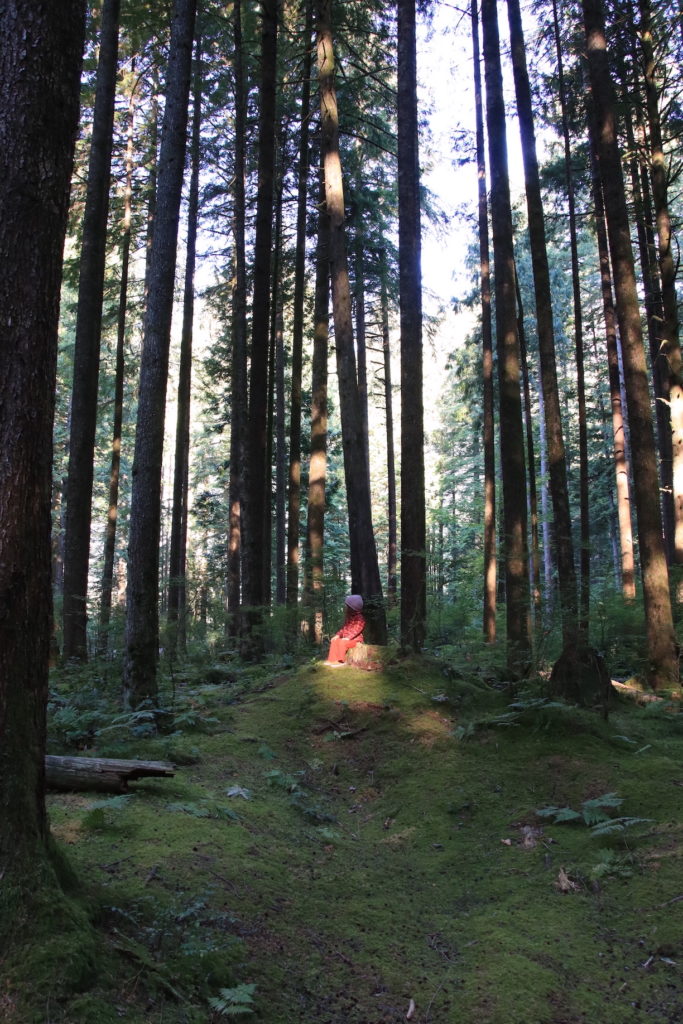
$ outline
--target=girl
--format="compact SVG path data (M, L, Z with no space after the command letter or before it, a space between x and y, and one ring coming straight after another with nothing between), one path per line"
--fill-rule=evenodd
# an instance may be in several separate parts
M359 595L348 595L345 600L345 621L341 629L332 637L328 657L326 664L337 667L345 662L346 652L360 643L364 642L363 633L365 625L365 619L362 613L363 605L363 598Z

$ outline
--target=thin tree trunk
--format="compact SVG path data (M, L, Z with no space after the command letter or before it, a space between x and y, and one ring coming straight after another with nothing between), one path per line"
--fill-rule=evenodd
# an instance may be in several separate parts
M495 505L496 499L495 464L495 442L491 292L486 165L478 10L478 0L472 0L471 9L476 121L476 141L478 184L478 218L481 296L482 340L484 482L484 553L483 633L487 643L492 644L496 641L496 609L497 573Z
M520 358L516 314L512 219L510 197L505 119L496 0L482 0L483 47L485 71L489 158L491 181L491 212L493 236L499 390L499 420L503 499L503 550L505 577L508 670L513 679L527 672L531 647L529 612L529 588L527 546L527 495L520 387Z
M355 363L345 225L344 197L339 149L339 127L334 74L334 58L331 23L331 0L317 0L318 24L317 45L321 108L321 132L325 174L326 208L330 221L329 256L344 458L349 524L352 588L363 596L367 618L367 639L372 643L383 643L386 639L386 621L372 520L370 491Z
M159 547L161 535L161 488L165 410L178 226L184 164L196 2L192 0L176 0L173 10L165 108L159 163L157 204L152 246L148 301L145 320L134 460L129 545L126 633L123 673L125 706L137 707L145 700L156 701L159 639Z
M590 605L590 521L589 498L588 438L584 363L583 315L581 297L575 191L562 55L557 6L557 0L553 0L553 19L558 77L558 93L561 111L570 237L577 390L578 433L579 437L580 515L580 567L579 622L581 635L587 640L588 636Z
M121 275L118 306L113 425L108 510L105 535L99 621L98 650L100 654L106 653L108 646L108 633L111 616L113 573L116 545L122 437L125 361L125 343L129 270L132 227L133 142L135 98L133 89L129 100L126 157L126 177L122 231L121 256Z
M398 0L397 34L398 42L397 74L398 84L397 114L398 148L399 274L401 343L401 643L417 652L423 647L426 635L426 541L422 332L422 304L419 149L418 142L415 0Z
M262 6L260 99L259 106L258 175L252 306L251 370L249 388L248 435L248 462L246 503L246 556L245 601L249 608L249 622L253 627L259 623L267 603L265 568L270 548L269 529L267 534L270 488L267 484L268 418L268 364L271 304L271 260L276 118L276 70L279 0L263 0ZM255 655L261 652L262 638L255 632L245 638L247 646Z
M519 0L507 0L511 41L513 69L524 166L529 232L535 296L540 366L543 391L551 493L562 618L564 649L576 646L578 638L578 614L576 580L567 479L567 465L563 435L557 375L550 281L532 105L520 11Z
M613 441L613 457L615 469L622 591L625 600L630 601L636 597L636 589L630 490L630 474L627 456L619 361L616 317L614 307L609 252L605 222L601 180L597 159L595 133L592 129L590 138L593 198L595 209L595 222L598 247L609 378Z
M312 59L313 0L307 0L304 35L305 51L302 73L301 118L299 159L297 174L297 211L292 332L292 349L288 507L287 528L287 584L286 603L289 608L296 609L298 598L299 572L299 539L301 504L301 434L302 398L301 394L306 256L306 227L309 180L309 125L311 110L310 94Z
M312 365L311 444L307 509L306 574L305 591L310 635L318 645L322 642L324 598L324 524L327 454L327 376L329 325L329 219L325 204L324 170L321 165L320 172L314 313L314 332Z
M678 679L678 656L672 618L667 565L662 537L662 528L658 492L658 478L646 364L622 170L616 132L614 88L609 71L601 0L582 0L588 59L597 126L597 145L613 270L631 434L631 441L648 647L648 676L653 688L675 684Z
M234 255L234 272L232 297L231 425L229 493L228 575L227 586L228 629L234 637L240 634L239 610L241 604L242 518L242 506L245 476L247 357L246 328L246 264L245 241L245 172L246 104L242 53L241 0L235 0L233 12L235 98L235 133L233 213Z
M275 474L276 478L275 495L276 512L275 519L275 545L276 559L275 574L276 584L275 601L277 605L284 605L286 601L286 550L287 531L286 524L287 491L286 486L287 473L286 468L287 462L286 439L285 393L284 309L281 291L279 288L274 299L276 303L275 328L275 363L274 367L275 407Z
M533 434L533 420L531 404L531 391L523 305L518 275L515 270L518 332L520 351L520 360L524 401L523 411L524 415L529 506L530 546L530 576L532 601L538 625L541 605L539 525L537 487L535 465L536 465Z
M79 272L79 281L70 423L69 461L67 482L64 550L63 655L65 659L87 659L87 599L92 497L102 317L114 108L117 68L120 0L106 0L103 4L96 92Z
M380 250L380 289L384 378L385 410L387 445L387 505L388 527L387 572L387 602L390 609L396 607L398 592L397 565L397 509L394 432L393 418L391 356L389 326L388 272L386 254L386 250L383 245Z
M354 261L355 279L354 285L355 319L356 330L355 334L357 358L357 376L365 451L366 464L370 473L370 454L368 405L369 399L368 388L366 332L365 266L364 247L365 243L361 216L357 219L355 241L355 257Z
M186 554L187 546L192 356L194 307L194 286L198 227L201 111L202 99L202 69L201 40L197 39L196 44L191 152L190 156L191 172L188 198L186 258L177 404L177 414L170 541L168 603L169 645L173 654L178 647L185 654L187 629Z

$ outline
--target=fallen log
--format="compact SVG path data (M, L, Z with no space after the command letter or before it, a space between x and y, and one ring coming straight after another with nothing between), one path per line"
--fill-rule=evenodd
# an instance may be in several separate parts
M45 759L46 784L49 789L66 790L92 790L116 793L124 793L128 791L128 783L142 777L173 777L176 766L168 762L112 759L47 755Z

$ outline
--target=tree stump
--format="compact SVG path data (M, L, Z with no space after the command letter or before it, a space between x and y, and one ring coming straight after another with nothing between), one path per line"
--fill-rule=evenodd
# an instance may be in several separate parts
M355 667L364 669L368 671L374 671L381 670L395 653L390 648L386 646L367 644L359 644L348 650L346 656L346 663Z
M173 764L166 762L128 760L47 755L45 759L46 782L47 788L61 790L91 790L115 793L127 793L129 782L142 777L172 777L176 768Z
M550 679L550 689L552 694L587 708L598 707L602 710L603 716L607 717L611 692L610 675L603 657L593 648L587 645L565 648L553 667Z

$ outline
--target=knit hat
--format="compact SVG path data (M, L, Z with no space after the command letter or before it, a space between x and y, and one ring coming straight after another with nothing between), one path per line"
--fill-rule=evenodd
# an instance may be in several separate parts
M359 595L352 594L347 596L345 600L345 604L355 611L360 612L363 607L363 598Z

